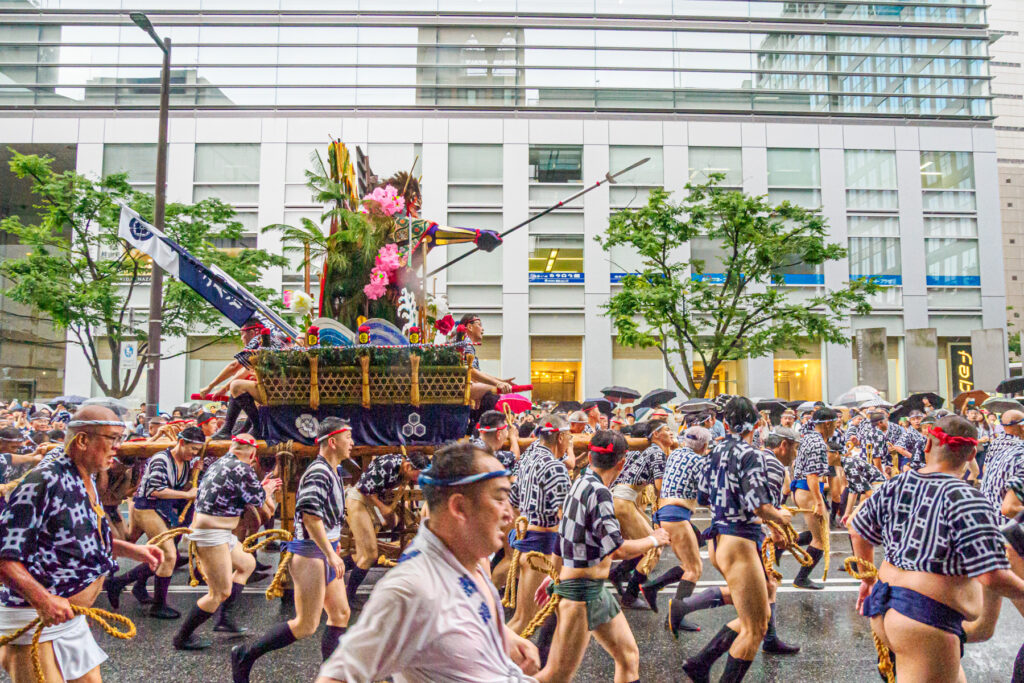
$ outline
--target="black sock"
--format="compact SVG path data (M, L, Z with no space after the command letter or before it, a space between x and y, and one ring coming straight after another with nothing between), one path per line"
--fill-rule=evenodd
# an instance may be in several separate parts
M351 555L347 555L342 558L347 572L351 572L356 566L355 562Z
M158 608L166 605L168 591L171 581L171 577L164 577L156 576L154 580L153 608Z
M346 582L346 591L349 605L351 606L357 590L367 574L369 570L356 566L351 571Z
M491 560L490 566L492 573L505 556L504 547L502 547L495 553Z
M615 568L610 573L609 578L612 580L624 580L636 568L643 556L623 561Z
M805 546L810 543L813 537L809 530L805 530L798 535L797 540L797 544L801 546Z
M691 596L695 587L695 582L684 580L680 580L677 585L674 600L681 601Z
M808 546L806 550L812 560L812 564L808 566L801 566L801 567L794 581L802 581L807 579L822 557L823 553L822 549L816 548L812 546Z
M750 660L737 659L729 654L726 666L721 678L719 679L719 683L739 683L744 677L753 662Z
M347 630L347 626L332 626L327 624L321 640L321 649L322 661L326 661L337 647L341 637Z
M553 613L543 622L538 631L537 645L542 669L546 665L557 626L557 611Z
M727 652L739 634L728 627L728 625L724 625L703 650L693 658L687 661L688 664L705 672L710 670L715 661L723 654Z
M833 501L831 504L831 510L834 516L841 517L842 509L840 501Z
M245 653L242 658L243 666L250 669L258 658L272 651L285 648L297 640L285 621L274 626L255 642L252 646L245 649Z
M146 564L140 564L125 573L116 576L109 579L109 584L116 586L116 590L122 590L129 584L139 581L146 581L153 573Z
M636 598L639 594L641 584L646 580L647 576L642 573L635 569L629 579L625 594Z
M648 589L659 589L673 582L679 581L683 574L682 568L678 566L674 566L655 579L650 580L643 586Z
M232 588L231 593L227 599L222 603L218 611L219 618L217 623L223 623L230 620L233 607L244 589L244 584L232 583Z
M213 438L224 439L229 438L241 412L242 406L238 398L232 398L229 399L223 424Z
M763 640L766 642L773 641L777 639L775 614L776 610L776 603L770 603L770 617L767 630Z
M252 396L246 393L242 393L237 399L241 408L245 413L249 423L246 431L256 437L260 424L258 409Z
M717 607L725 604L721 588L719 587L712 587L701 591L700 593L687 597L683 601L688 613L689 612ZM695 585L691 582L686 582L692 585Z
M206 612L196 605L191 610L177 633L174 637L174 643L180 645L186 642L199 627L213 616L213 613Z

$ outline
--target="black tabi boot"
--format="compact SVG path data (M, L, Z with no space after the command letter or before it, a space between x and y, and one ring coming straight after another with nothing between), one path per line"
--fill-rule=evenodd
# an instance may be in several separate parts
M720 587L711 587L697 594L682 598L677 598L670 601L669 617L666 624L673 637L678 638L678 630L699 631L700 627L685 620L685 616L691 612L718 607L725 604L722 592ZM692 593L695 586L693 582L681 582L677 588L677 595L688 590Z
M234 426L237 421L242 409L240 401L236 398L230 398L227 407L224 422L219 430L211 436L209 440L230 440Z
M181 618L180 612L167 605L167 594L171 581L171 577L162 577L156 576L154 579L154 597L148 611L149 616L159 619L171 620Z
M294 643L296 638L285 621L274 626L248 648L243 645L238 645L232 648L231 652L232 674L232 683L249 683L249 675L254 664L258 658L272 651L284 648Z
M341 636L347 631L347 626L332 626L327 624L321 639L321 651L322 661L326 661L338 646Z
M797 544L801 546L805 546L809 544L813 538L812 533L808 530L806 530L797 535Z
M728 657L726 666L722 676L719 680L719 683L739 683L744 677L753 662L749 660L736 659L730 655Z
M248 627L239 627L233 620L233 610L238 599L244 588L244 584L232 583L232 590L230 596L223 602L218 611L218 621L213 630L219 632L237 634L242 634L248 631Z
M248 423L247 431L255 437L259 438L260 426L261 424L257 407L254 398L248 394L242 394L237 399L242 409L247 417Z
M538 631L538 635L536 643L542 670L546 665L552 644L554 635L557 628L557 609L543 622Z
M638 601L641 586L648 577L635 569L629 579L628 583L622 596L621 603L623 607L641 609L643 604Z
M808 546L806 550L813 562L810 566L802 566L793 582L794 586L799 588L815 590L820 590L824 589L824 585L813 581L809 578L810 574L817 565L823 556L823 550L812 546Z
M663 587L674 582L679 581L683 574L682 568L678 566L674 566L668 570L659 577L648 581L641 586L642 591L646 601L654 611L658 612L657 601L657 595L659 590Z
M613 584L618 594L622 597L626 591L623 584L639 563L643 556L623 561L616 567L610 571L608 578Z
M771 612L767 631L762 643L763 652L783 655L795 654L800 651L800 647L783 642L778 638L776 630L776 603L770 604Z
M365 578L369 570L356 566L351 571L346 582L346 592L349 606L351 606L356 595L356 591Z
M712 639L704 649L694 657L684 661L682 668L695 683L709 683L709 677L710 671L715 661L727 652L739 634L725 625Z
M143 594L149 600L149 595L145 591L145 583L153 573L146 565L140 564L127 572L110 578L106 582L105 587L110 605L115 610L119 609L121 592L131 583L141 584ZM133 587L133 595L135 590Z
M213 613L206 612L197 605L192 608L173 640L173 647L178 650L198 650L205 649L211 646L212 642L206 638L201 638L194 635L195 630L212 617Z

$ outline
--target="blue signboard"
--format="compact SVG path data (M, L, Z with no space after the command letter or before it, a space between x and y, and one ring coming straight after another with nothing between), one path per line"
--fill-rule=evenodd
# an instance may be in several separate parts
M851 274L851 279L855 280L862 279L872 279L877 284L885 286L902 286L902 279L901 275L866 274Z
M926 279L927 286L948 286L952 287L969 286L980 286L980 276L938 276L928 275Z
M584 274L576 272L529 272L529 283L571 283L580 284L584 283Z
M619 284L624 280L627 275L639 275L639 273L615 272L610 272L610 280L611 284Z

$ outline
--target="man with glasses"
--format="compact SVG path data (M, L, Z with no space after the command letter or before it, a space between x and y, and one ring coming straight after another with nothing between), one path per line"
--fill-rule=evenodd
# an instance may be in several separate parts
M199 427L189 426L182 430L174 447L158 452L149 458L134 498L131 513L131 527L134 532L146 533L147 538L153 538L167 530L189 524L191 518L181 518L189 502L195 499L197 491L191 484L192 471L191 460L200 453L206 438ZM177 558L176 539L168 539L159 545L164 553L163 561L156 571L154 582L154 595L148 611L150 616L160 619L180 619L180 612L167 605L167 595ZM108 600L116 610L119 606L121 593L128 584L135 583L133 593L138 598L146 595L145 583L153 573L143 564L122 575L114 577L107 583Z
M511 474L510 481L514 481L520 455L517 432L509 439L510 429L505 415L497 410L489 410L482 414L476 426L478 436L471 439L471 443L482 450L491 452ZM498 579L506 577L508 562L506 558L511 558L511 547L507 537L503 543L503 548L496 553L492 560L492 578L499 583ZM510 449L504 447L508 438Z
M94 640L85 617L74 613L72 606L91 607L101 590L104 577L118 568L115 557L127 557L155 569L164 558L161 549L114 540L95 487L95 476L110 467L118 446L123 442L126 427L112 410L94 405L81 408L69 422L65 446L58 456L44 462L29 472L10 497L0 517L0 633L10 633L40 617L44 625L37 652L46 680L83 680L93 683L101 681L99 666L107 657ZM35 680L33 661L33 635L31 631L7 645L2 664L14 682Z

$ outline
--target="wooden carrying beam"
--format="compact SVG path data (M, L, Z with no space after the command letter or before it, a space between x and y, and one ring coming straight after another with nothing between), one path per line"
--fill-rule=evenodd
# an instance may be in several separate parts
M141 458L145 459L158 452L174 446L174 442L166 440L127 442L118 448L117 457L124 460ZM299 457L314 458L320 449L314 445L308 445L292 442L283 442L271 447L263 441L257 441L259 455L270 455L282 451L288 451ZM351 458L358 459L398 452L403 448L399 445L377 446L355 445L352 450ZM228 439L207 442L206 455L218 457L226 453L231 443ZM590 434L575 434L573 438L574 449L577 454L581 454L589 443ZM627 438L629 450L639 450L647 447L649 443L646 439L636 438ZM406 445L405 450L410 452L433 453L435 445ZM519 446L522 451L535 440L534 438L519 438Z

